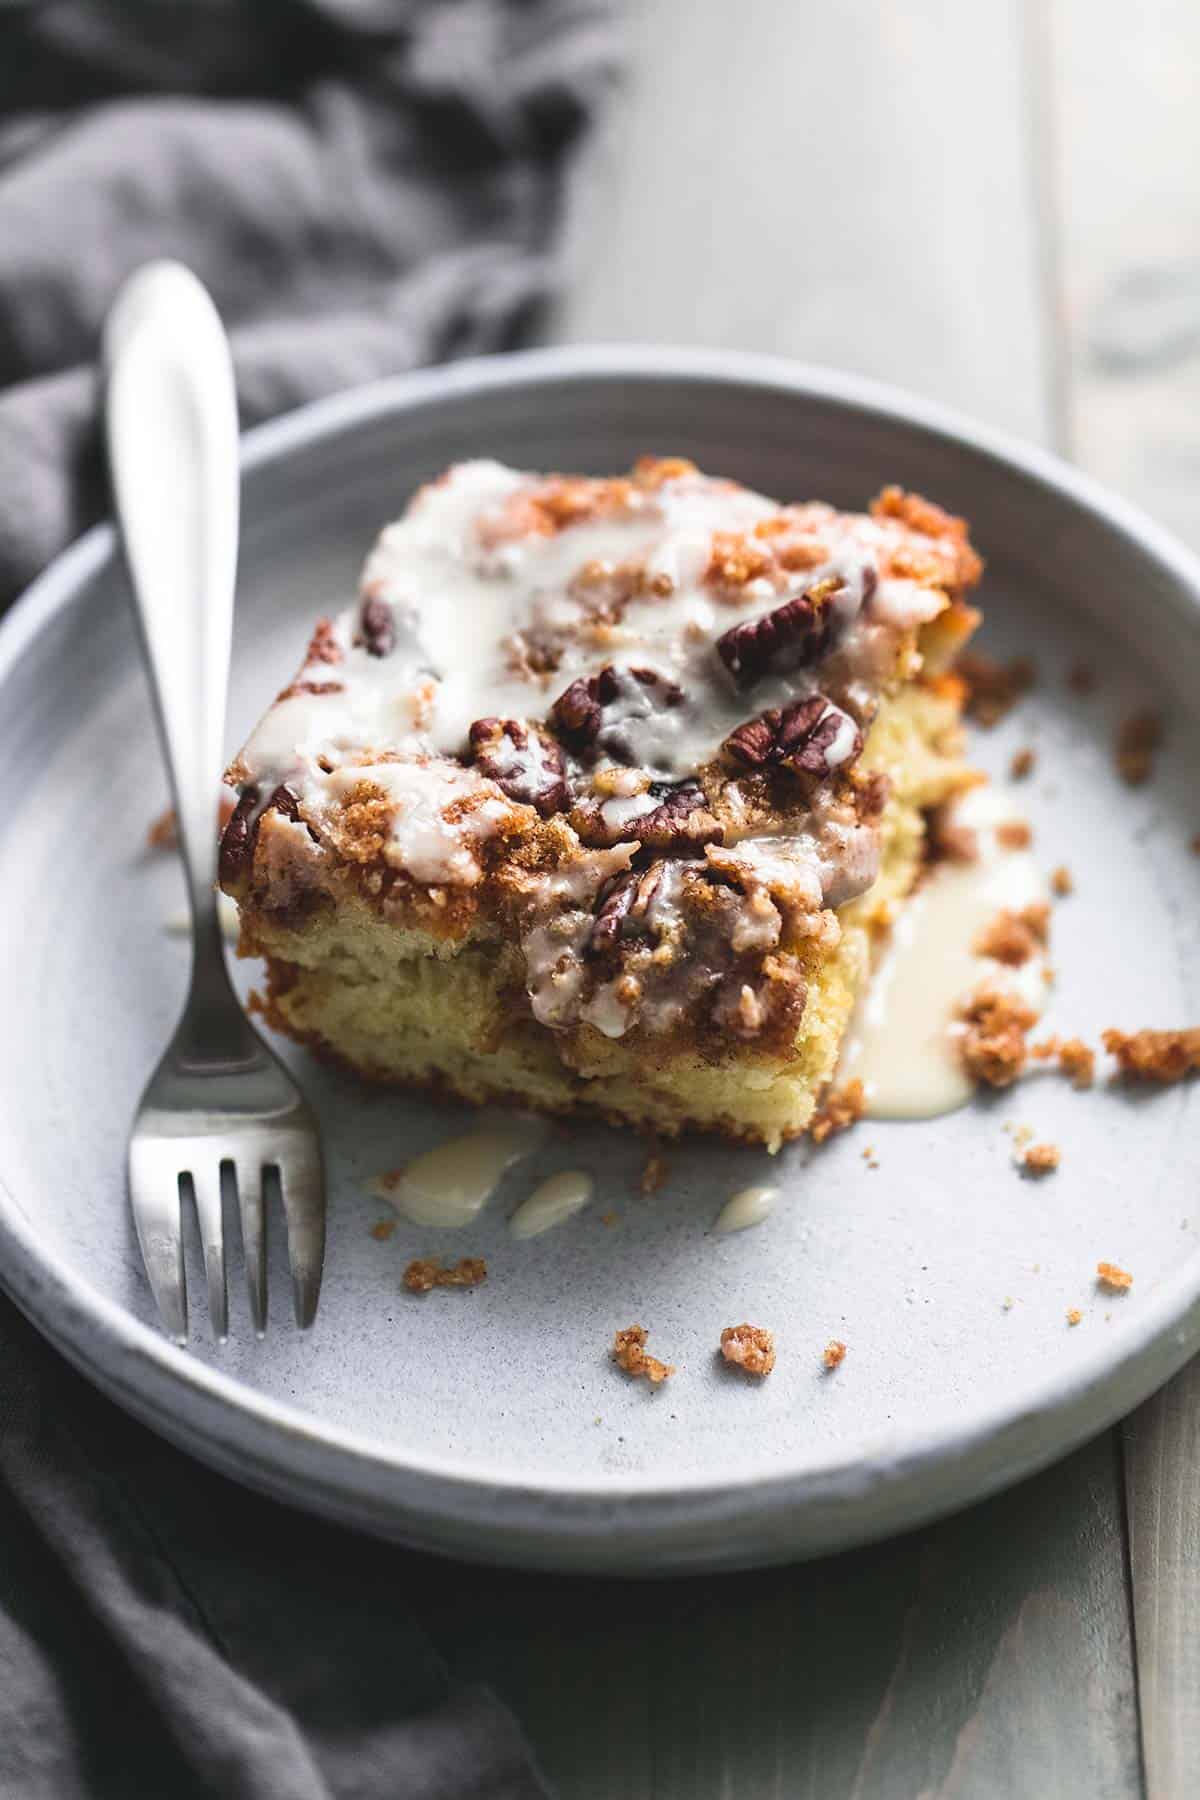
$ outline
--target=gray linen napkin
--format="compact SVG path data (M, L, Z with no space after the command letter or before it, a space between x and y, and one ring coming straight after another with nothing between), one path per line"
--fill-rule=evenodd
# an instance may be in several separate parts
M149 256L179 256L209 285L231 329L244 424L360 380L515 341L547 292L568 162L615 71L611 0L35 0L0 3L0 605L103 508L92 367L103 314L123 276ZM520 1800L546 1793L513 1721L486 1691L455 1686L412 1618L424 1561L289 1512L203 1470L121 1414L57 1359L9 1304L0 1300L0 1796L17 1800Z
M104 507L96 436L94 360L103 314L125 274L152 255L179 256L208 284L232 333L243 425L352 384L438 359L509 346L525 329L552 285L554 242L569 162L615 71L613 0L123 0L11 0L0 8L0 603L9 599Z

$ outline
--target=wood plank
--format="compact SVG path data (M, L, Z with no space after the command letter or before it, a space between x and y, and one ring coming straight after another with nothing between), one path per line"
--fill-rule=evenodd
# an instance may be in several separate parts
M599 1583L464 1570L448 1588L437 1572L426 1600L426 1626L458 1673L489 1680L516 1710L562 1800L878 1800L976 1800L1045 1793L1061 1800L1125 1800L1141 1791L1113 1437L1109 1433L1079 1455L1014 1491L918 1535L814 1564L741 1576L656 1583Z
M1144 0L1134 8L1115 0L1053 0L1050 47L1055 69L1052 179L1060 231L1061 321L1069 383L1069 449L1080 463L1200 547L1200 213L1197 184L1200 167L1200 10L1192 0Z
M635 54L628 102L597 159L606 193L581 211L572 247L575 287L557 328L563 337L736 345L837 365L910 387L1035 438L1046 434L1048 371L1042 344L1032 212L1034 186L1025 121L1025 49L1019 0L975 0L967 7L936 0L842 0L835 6L798 8L793 0L737 0L736 6L641 0L630 9Z
M1200 1363L1193 1363L1125 1423L1125 1456L1137 1661L1149 1800L1200 1793L1200 1445Z
M1053 176L1060 227L1061 326L1067 372L1070 449L1077 460L1200 548L1200 136L1196 73L1200 66L1200 10L1189 0L1147 0L1133 9L1114 0L1053 0L1051 50L1056 68ZM1152 1800L1200 1793L1200 1367L1194 1364L1126 1423L1124 1441L1130 1564L1147 1788Z

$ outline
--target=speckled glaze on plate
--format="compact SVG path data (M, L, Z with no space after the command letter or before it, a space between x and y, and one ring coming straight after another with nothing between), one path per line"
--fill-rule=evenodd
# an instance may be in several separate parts
M156 1428L230 1474L293 1501L422 1546L480 1559L584 1570L660 1572L781 1560L888 1533L970 1501L1056 1457L1136 1404L1200 1346L1200 1099L1194 1087L1136 1096L1042 1077L937 1122L872 1124L815 1153L801 1145L778 1157L702 1143L670 1151L667 1187L648 1199L638 1191L645 1146L607 1128L559 1128L531 1161L512 1171L479 1225L453 1235L401 1225L387 1243L369 1234L384 1209L362 1184L470 1122L463 1111L361 1087L288 1053L326 1123L333 1205L325 1292L316 1330L301 1338L285 1319L259 1344L235 1290L231 1342L210 1343L201 1305L193 1348L182 1352L158 1332L123 1194L123 1145L137 1095L181 1003L187 951L163 926L182 896L173 861L144 852L145 825L165 799L144 684L108 530L97 530L54 565L0 628L0 740L7 777L0 849L9 943L0 1038L0 1276L33 1321L100 1386ZM983 765L1001 772L1019 744L1039 753L1024 794L1045 865L1068 864L1077 892L1057 906L1050 1031L1195 1023L1199 980L1199 734L1188 699L1200 690L1200 569L1164 533L1055 461L869 383L758 357L627 349L552 351L472 363L358 391L295 414L248 439L231 743L293 670L315 612L347 599L370 537L418 482L457 458L485 453L525 466L617 470L645 450L679 453L783 497L817 495L850 506L897 479L967 514L987 559L985 648L1036 652L1041 681L1021 710L976 745ZM571 1167L596 1176L592 1206L546 1236L514 1242L505 1220L538 1178ZM1115 722L1149 700L1169 712L1170 734L1153 783L1133 792L1112 771ZM398 1278L410 1256L485 1255L490 1277L478 1291L406 1296ZM620 1377L606 1356L615 1328L637 1321L679 1373L656 1392ZM779 1363L761 1386L718 1363L720 1329L746 1319L775 1330ZM712 1221L734 1190L769 1180L783 1191L769 1220L744 1234L713 1236ZM1062 1145L1062 1169L1038 1184L1016 1173L1006 1120ZM1102 1258L1134 1271L1128 1295L1103 1295L1093 1283ZM1083 658L1099 676L1091 698L1069 691L1064 673ZM834 1336L849 1346L841 1368L825 1374L820 1352Z

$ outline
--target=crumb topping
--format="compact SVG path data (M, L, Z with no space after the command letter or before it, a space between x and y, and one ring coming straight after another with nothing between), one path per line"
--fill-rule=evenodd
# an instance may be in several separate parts
M1045 1175L1057 1169L1061 1160L1061 1153L1057 1145L1045 1142L1032 1144L1023 1152L1022 1163L1025 1170L1034 1175Z
M1200 1067L1200 1028L1177 1030L1143 1030L1130 1034L1111 1028L1102 1033L1104 1046L1117 1060L1120 1072L1126 1079L1167 1084L1179 1081Z
M773 1336L768 1329L746 1323L724 1328L721 1333L720 1352L725 1361L739 1367L751 1376L764 1377L774 1368L776 1359Z
M1082 1320L1083 1314L1079 1308L1073 1307L1068 1310L1066 1314L1066 1319L1069 1327L1073 1327L1078 1325Z
M826 1346L823 1353L823 1365L829 1372L840 1366L847 1354L847 1346L843 1341L834 1339L830 1341Z
M1111 1262L1102 1261L1097 1264L1097 1279L1100 1284L1114 1291L1124 1291L1132 1287L1133 1275Z
M1025 779L1031 774L1036 764L1036 753L1031 747L1020 748L1013 756L1009 766L1010 777L1015 780Z
M406 1266L402 1278L404 1287L414 1293L426 1293L435 1288L473 1288L481 1284L487 1275L486 1261L478 1258L461 1258L454 1266L446 1267L436 1259L415 1259Z
M625 1373L634 1378L643 1378L655 1385L660 1384L675 1372L674 1365L667 1364L648 1354L644 1348L649 1334L644 1327L636 1324L616 1332L611 1351L612 1358Z
M1070 896L1074 891L1074 880L1068 868L1064 865L1058 865L1051 874L1050 883L1052 891L1057 897L1064 898Z
M845 1131L863 1117L866 1109L866 1094L862 1081L856 1079L829 1090L814 1116L809 1128L810 1135L817 1144L824 1143L830 1136Z

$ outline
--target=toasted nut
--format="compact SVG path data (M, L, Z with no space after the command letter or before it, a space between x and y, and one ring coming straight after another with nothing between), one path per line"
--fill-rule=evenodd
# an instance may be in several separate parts
M559 696L551 710L550 719L556 731L574 749L581 752L595 746L619 760L631 760L631 749L624 726L631 718L644 717L682 704L684 691L659 672L645 668L618 668L608 664L595 675L577 679ZM620 701L620 717L606 722L605 711Z
M738 727L724 742L725 752L746 767L784 766L824 780L853 759L861 749L862 735L851 717L819 693L794 701L781 711L773 709Z
M384 657L393 650L395 642L395 622L391 605L377 596L370 596L364 600L360 614L360 633L356 640L364 645L368 653L375 657Z
M470 745L479 771L493 780L508 797L521 804L533 806L543 818L565 809L569 800L562 749L555 740L524 721L486 718L475 721L469 728Z
M749 688L767 673L788 671L819 661L831 644L834 627L834 613L827 600L842 584L836 580L820 582L766 614L736 624L719 637L715 648L738 689Z
M720 1340L720 1352L725 1361L739 1367L751 1376L764 1377L774 1368L776 1359L772 1333L764 1328L744 1323L722 1329Z
M294 820L299 818L299 808L295 797L285 785L279 785L264 806L260 806L260 790L252 785L243 791L224 830L219 851L218 875L221 887L235 886L242 878L252 860L263 813L275 810Z

